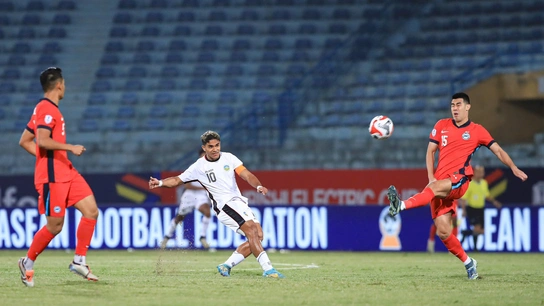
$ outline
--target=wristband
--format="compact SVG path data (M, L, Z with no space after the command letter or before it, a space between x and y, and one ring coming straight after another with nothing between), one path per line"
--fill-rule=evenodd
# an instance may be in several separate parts
M163 181L161 180L159 180L158 187L162 187L163 185Z
M260 185L255 188L257 189L255 190L260 191L261 187L262 188L264 187Z

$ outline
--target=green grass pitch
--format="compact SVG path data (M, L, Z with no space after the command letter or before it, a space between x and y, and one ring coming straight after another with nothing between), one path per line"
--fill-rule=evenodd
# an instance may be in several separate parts
M422 253L308 252L269 253L275 267L286 275L285 279L264 279L259 265L252 256L232 270L232 277L220 277L215 267L232 253L227 251L212 253L201 251L169 250L133 251L89 251L88 262L96 275L100 277L100 282L89 282L69 272L68 266L73 254L62 251L46 250L37 261L35 267L35 288L27 288L20 282L17 261L25 252L1 250L0 255L0 305L238 305L463 305L544 305L544 256L540 254L498 254L482 253L470 254L479 261L480 280L468 281L463 266L454 256L445 253L429 254Z

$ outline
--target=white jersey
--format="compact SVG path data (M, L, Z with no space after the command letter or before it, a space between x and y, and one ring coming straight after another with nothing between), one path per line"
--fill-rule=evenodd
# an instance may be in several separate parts
M234 198L238 198L247 203L247 198L243 197L237 185L235 177L235 169L244 164L233 154L226 152L222 152L219 159L215 161L208 161L205 156L200 158L185 171L178 176L183 182L199 181L206 190L216 213L219 213L218 209L220 210L226 203Z

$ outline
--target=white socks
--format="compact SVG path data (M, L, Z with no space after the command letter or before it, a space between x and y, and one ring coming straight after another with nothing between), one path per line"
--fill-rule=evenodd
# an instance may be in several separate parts
M27 257L26 257L23 262L24 266L26 270L33 270L34 262L34 261L30 259Z
M244 256L236 251L234 251L230 257L229 257L225 263L226 264L230 266L231 268L241 263L245 258Z
M86 265L86 256L78 255L74 255L74 262L81 265Z
M467 256L467 259L463 262L465 266L469 265L472 261L472 259L471 258Z
M170 238L172 238L174 235L175 229L176 231L177 223L175 222L175 218L174 217L171 221L170 227L167 235L166 236Z
M264 251L262 252L261 252L257 258L257 260L261 266L263 270L263 271L267 271L273 268L273 267L266 252Z
M406 209L405 202L403 201L401 201L400 210L405 210Z
M200 237L206 237L207 230L210 222L210 217L203 216L201 222L202 222L201 229Z

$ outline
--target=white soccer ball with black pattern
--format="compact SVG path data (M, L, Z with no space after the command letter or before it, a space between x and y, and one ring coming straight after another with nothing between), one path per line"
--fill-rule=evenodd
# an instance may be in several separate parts
M372 137L376 139L385 139L389 138L392 134L394 129L394 125L392 120L386 116L380 115L373 118L370 123L369 128L369 132Z

